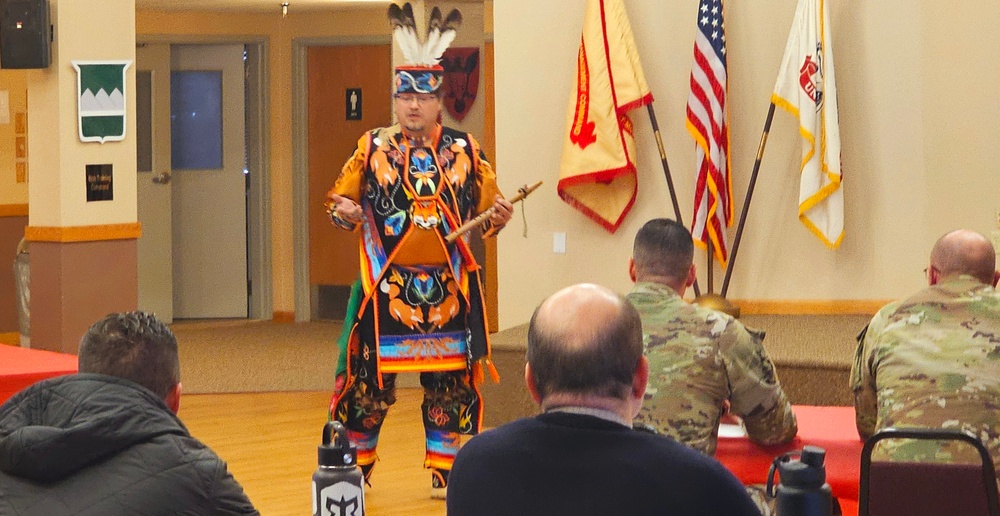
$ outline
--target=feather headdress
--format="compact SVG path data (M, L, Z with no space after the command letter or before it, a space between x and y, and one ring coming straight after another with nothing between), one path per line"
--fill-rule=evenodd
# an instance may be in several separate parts
M391 3L388 10L388 18L392 27L394 38L403 54L406 64L396 67L396 93L410 92L425 93L435 92L440 85L443 71L439 64L442 56L454 39L462 22L462 15L458 9L454 9L445 17L436 5L432 10L426 35L422 42L417 30L411 3L406 3L401 6Z
M442 11L436 6L432 10L426 35L423 41L419 37L411 4L406 2L402 7L396 4L390 4L388 11L388 17L393 30L394 37L409 65L428 66L433 66L437 65L443 54L455 37L462 22L462 15L458 9L453 9L446 18L442 18Z

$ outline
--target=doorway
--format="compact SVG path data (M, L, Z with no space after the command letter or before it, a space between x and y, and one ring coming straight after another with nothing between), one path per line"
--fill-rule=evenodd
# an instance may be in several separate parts
M311 320L344 320L350 287L359 276L358 234L338 229L332 225L324 209L325 194L335 183L345 162L356 149L358 140L367 130L392 125L391 86L392 82L391 47L387 44L311 46L307 49L307 83L308 171L309 277Z
M139 306L165 320L270 317L270 290L270 275L264 265L269 259L269 218L264 164L263 43L204 44L157 42L137 44L136 59L138 217L144 228L139 243Z

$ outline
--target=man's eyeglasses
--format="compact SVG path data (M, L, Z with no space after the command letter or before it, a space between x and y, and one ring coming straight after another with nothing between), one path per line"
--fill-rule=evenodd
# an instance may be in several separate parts
M408 104L415 101L420 105L425 105L438 98L434 95L426 94L393 94L394 98L405 104Z

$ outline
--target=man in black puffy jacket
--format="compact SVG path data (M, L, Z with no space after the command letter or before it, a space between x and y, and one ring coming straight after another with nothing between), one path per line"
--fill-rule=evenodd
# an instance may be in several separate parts
M79 351L79 374L44 380L20 392L0 407L0 515L93 515L258 514L222 459L191 435L177 416L181 392L177 342L170 330L153 316L142 312L112 314L92 326L82 340Z

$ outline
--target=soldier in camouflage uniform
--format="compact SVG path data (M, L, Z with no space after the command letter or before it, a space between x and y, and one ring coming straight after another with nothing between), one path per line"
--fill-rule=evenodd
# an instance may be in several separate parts
M1000 327L1000 294L990 285L996 285L995 252L991 243L979 233L960 229L943 236L933 247L927 272L929 287L904 300L891 303L880 310L861 334L851 374L851 387L854 392L858 432L865 439L880 429L891 427L951 428L963 430L981 439L993 455L995 465L1000 463ZM944 446L931 441L886 440L874 452L874 459L963 461L976 457L970 446L959 444Z
M650 365L649 379L642 408L635 420L708 455L714 454L719 424L728 404L730 412L742 418L750 440L765 445L784 443L793 439L797 431L795 416L775 374L774 366L762 345L763 332L747 330L740 322L725 314L685 302L681 297L695 279L692 238L687 229L671 219L652 219L637 234L629 267L635 286L626 298L639 310L643 326L645 353Z

